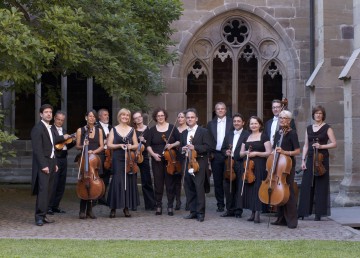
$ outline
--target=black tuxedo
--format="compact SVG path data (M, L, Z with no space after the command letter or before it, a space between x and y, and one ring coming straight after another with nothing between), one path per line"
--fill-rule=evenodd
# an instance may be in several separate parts
M55 173L52 191L49 204L49 209L59 208L59 205L65 191L66 180L67 174L67 161L68 149L69 149L75 146L76 142L72 141L70 144L66 144L67 150L55 150L56 159L57 159L58 172ZM59 135L59 132L54 124L51 128L52 133L55 137L55 144L60 143L64 141L64 134L66 134L66 131L63 127L63 135Z
M216 151L217 137L217 127L218 123L217 120L217 116L213 120L208 123L207 128L210 134L211 140L211 158L212 156L211 164L213 176L215 192L215 196L217 201L217 205L220 210L224 208L225 204L224 203L224 194L223 183L225 167L225 161L224 157L221 152L221 150ZM234 131L232 119L228 116L226 119L225 134L225 138L233 129Z
M224 189L226 200L226 208L230 213L234 213L240 215L242 214L242 209L239 204L240 204L239 198L240 194L239 188L241 191L242 183L241 177L242 167L242 158L240 158L240 152L242 143L244 143L250 134L247 130L243 129L238 140L234 150L234 157L233 155L234 163L234 170L236 175L236 179L232 183L232 190L230 193L230 181L224 178ZM227 158L226 154L226 150L229 149L229 144L233 144L234 135L233 131L225 137L222 148L222 152L225 158Z
M197 153L197 161L199 164L200 169L194 176L188 173L186 168L185 173L184 185L187 201L189 205L190 213L200 215L205 215L205 180L209 180L206 174L206 169L208 165L208 152L210 148L211 140L210 136L207 129L200 127L198 127L195 133L192 143ZM180 146L182 147L187 145L188 130L186 130L181 133ZM187 161L186 161L184 164L187 169Z
M49 133L44 123L40 121L32 128L31 135L33 157L32 162L32 194L37 196L35 211L35 221L45 218L54 178L55 169L56 165L55 155L52 159L53 142L52 144ZM46 174L41 170L46 167L50 168L49 169L49 174ZM55 137L53 134L53 138L55 141Z
M105 156L105 151L103 151L98 154L100 158L102 163L103 169L102 168L103 173L99 175L103 180L105 185L105 191L106 193L106 188L108 187L110 179L111 173L111 169L106 169L104 168ZM102 130L102 131L104 142L107 138L107 136L104 129L100 123L99 121L95 126ZM109 133L113 127L109 124L108 125ZM103 201L105 201L105 195L103 198Z

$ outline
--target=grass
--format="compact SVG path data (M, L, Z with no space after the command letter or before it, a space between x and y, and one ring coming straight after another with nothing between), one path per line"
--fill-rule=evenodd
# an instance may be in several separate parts
M36 239L32 240L16 239L0 239L0 257L132 257L130 258L139 257L308 257L359 257L360 253L360 242L340 241L314 241L310 240L288 241L222 241L192 241L188 240L184 241L137 241L115 240L48 240Z

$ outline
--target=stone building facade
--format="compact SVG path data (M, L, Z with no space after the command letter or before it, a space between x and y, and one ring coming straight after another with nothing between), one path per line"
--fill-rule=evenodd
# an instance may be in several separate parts
M359 129L360 103L359 99L360 83L360 0L188 0L183 0L183 13L179 21L172 24L176 31L172 38L177 44L169 50L179 52L178 63L166 65L162 69L166 90L162 95L147 98L153 108L160 106L166 108L169 113L169 122L173 123L178 112L190 107L196 107L199 112L199 122L203 125L212 118L215 103L221 101L227 105L229 115L239 112L246 116L257 115L266 120L271 117L271 100L275 98L288 98L288 110L293 112L301 145L303 144L306 125L311 123L311 109L316 104L321 104L326 108L327 114L326 122L332 126L336 135L338 148L330 151L331 188L333 192L339 192L335 200L338 205L360 205L360 161L356 158L360 153L360 133ZM91 79L75 80L86 94L86 98L77 97L77 91L69 94L71 79L62 78L61 83L62 98L61 109L67 110L73 108L77 102L76 113L83 109L83 113L90 107L105 105L112 113L114 117L121 104L111 100L104 104L94 96L97 87ZM35 107L34 116L26 115L30 126L37 117L37 111L41 101L31 95L23 111L19 111L19 105L13 108L13 112L8 122L17 129L15 113L29 112L28 104L32 103ZM68 130L77 128L81 115L75 124L68 120ZM13 99L15 95L5 96L5 100ZM81 104L78 100L84 100L86 104ZM37 85L40 91L42 85Z
M177 31L173 36L174 41L178 42L174 49L179 52L179 60L176 64L163 67L163 75L167 87L165 92L160 96L150 98L151 103L165 107L170 113L170 122L176 117L176 113L188 107L196 107L200 114L200 123L204 124L212 118L214 105L218 101L225 102L230 113L240 112L246 116L257 115L266 120L271 117L271 99L287 97L289 103L288 109L294 113L299 138L303 145L306 126L311 123L311 109L316 104L321 104L326 108L327 114L326 122L332 126L336 135L338 147L330 152L332 191L340 191L335 201L340 205L360 205L360 163L356 158L359 154L359 133L358 129L360 107L356 98L359 94L359 56L360 38L360 1L311 0L183 0L184 11L180 20L173 24Z

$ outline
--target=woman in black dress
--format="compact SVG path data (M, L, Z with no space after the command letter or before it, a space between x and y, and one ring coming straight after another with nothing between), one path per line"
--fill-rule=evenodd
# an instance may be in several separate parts
M91 110L86 113L85 118L87 125L78 129L76 133L76 149L81 150L83 149L84 144L88 144L88 154L98 154L102 152L104 148L104 144L102 130L95 126L96 120L97 115L95 110ZM96 219L96 217L92 211L92 201L80 199L80 207L79 218L82 219L90 218L92 219ZM87 140L85 140L85 135L89 136ZM98 174L102 174L100 170ZM102 169L102 166L99 168Z
M175 189L176 203L175 210L180 210L181 206L181 198L182 182L183 176L184 178L183 172L183 168L182 171L175 174L174 173L175 181ZM185 111L182 111L178 113L177 124L178 125L177 129L179 133L179 137L183 131L187 129L187 127L185 115ZM177 154L177 158L178 158L182 166L184 162L180 150ZM179 139L175 139L179 141L181 140Z
M128 209L136 210L138 205L140 204L137 183L137 174L135 171L131 171L125 175L125 151L132 150L136 150L138 146L138 142L134 128L129 126L131 114L128 109L122 108L117 115L118 125L112 128L109 134L107 145L113 152L112 162L113 174L109 189L107 201L108 205L111 209L110 214L110 218L115 218L116 214L116 209L123 209L125 217L131 217Z
M298 223L297 212L297 201L295 196L294 187L295 168L296 162L294 156L299 155L300 153L300 147L296 131L291 129L290 123L292 118L292 113L284 109L279 115L279 124L281 129L276 132L274 138L274 148L276 152L290 157L292 161L292 167L289 175L287 176L286 181L289 186L290 190L290 194L288 202L282 206L278 206L277 215L277 220L270 224L275 225L282 225L287 226L290 228L296 228ZM283 137L282 141L281 146L277 146L279 142L281 137L280 132L283 132Z
M254 221L254 223L260 223L260 213L262 209L262 204L258 196L259 189L262 181L266 178L266 161L271 152L271 144L268 136L263 132L264 126L262 120L256 116L252 116L249 121L249 126L251 133L248 137L246 141L242 144L240 152L240 157L244 158L248 154L250 159L254 161L254 172L256 179L254 183L250 184L244 184L244 192L242 197L243 209L250 209L252 212L251 216L247 221ZM251 151L248 150L251 145Z
M312 208L315 202L315 220L320 221L322 216L330 216L330 197L329 174L329 154L328 149L335 148L337 145L335 136L333 131L328 124L325 123L326 113L324 107L318 106L312 109L313 124L308 126L305 135L305 142L302 155L302 164L301 166L304 172L301 185L299 208L298 209L298 216L303 219L305 217L310 216L313 212ZM314 151L316 148L319 153L323 154L323 165L326 171L324 175L318 176L313 170L314 161L313 163Z
M143 162L138 164L140 171L142 187L142 190L144 201L145 210L154 210L155 206L155 202L153 186L150 169L150 163L148 153L145 146L149 136L149 127L145 125L144 126L142 112L138 111L133 114L133 119L134 127L136 131L137 138L140 146L141 143L145 148L142 153L143 157Z
M168 200L167 207L168 215L173 217L173 205L175 197L175 183L174 176L167 173L166 162L162 152L166 149L171 149L176 147L181 143L175 139L179 139L178 132L175 127L167 122L168 115L166 111L162 108L158 108L154 110L152 116L153 120L157 122L155 126L150 129L149 138L147 142L147 149L152 158L151 162L154 179L154 186L156 206L156 215L162 215L162 200L164 189L164 183L166 187L167 199ZM163 135L168 140L167 145L163 138ZM173 132L169 139L172 130Z

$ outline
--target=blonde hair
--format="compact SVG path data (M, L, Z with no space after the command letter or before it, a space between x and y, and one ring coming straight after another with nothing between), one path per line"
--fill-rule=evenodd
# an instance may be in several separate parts
M129 115L129 119L127 123L129 126L130 124L131 118L131 114L130 110L126 109L127 108L123 108L121 109L120 109L117 115L117 120L119 124L120 122L120 117L122 114L126 114Z

